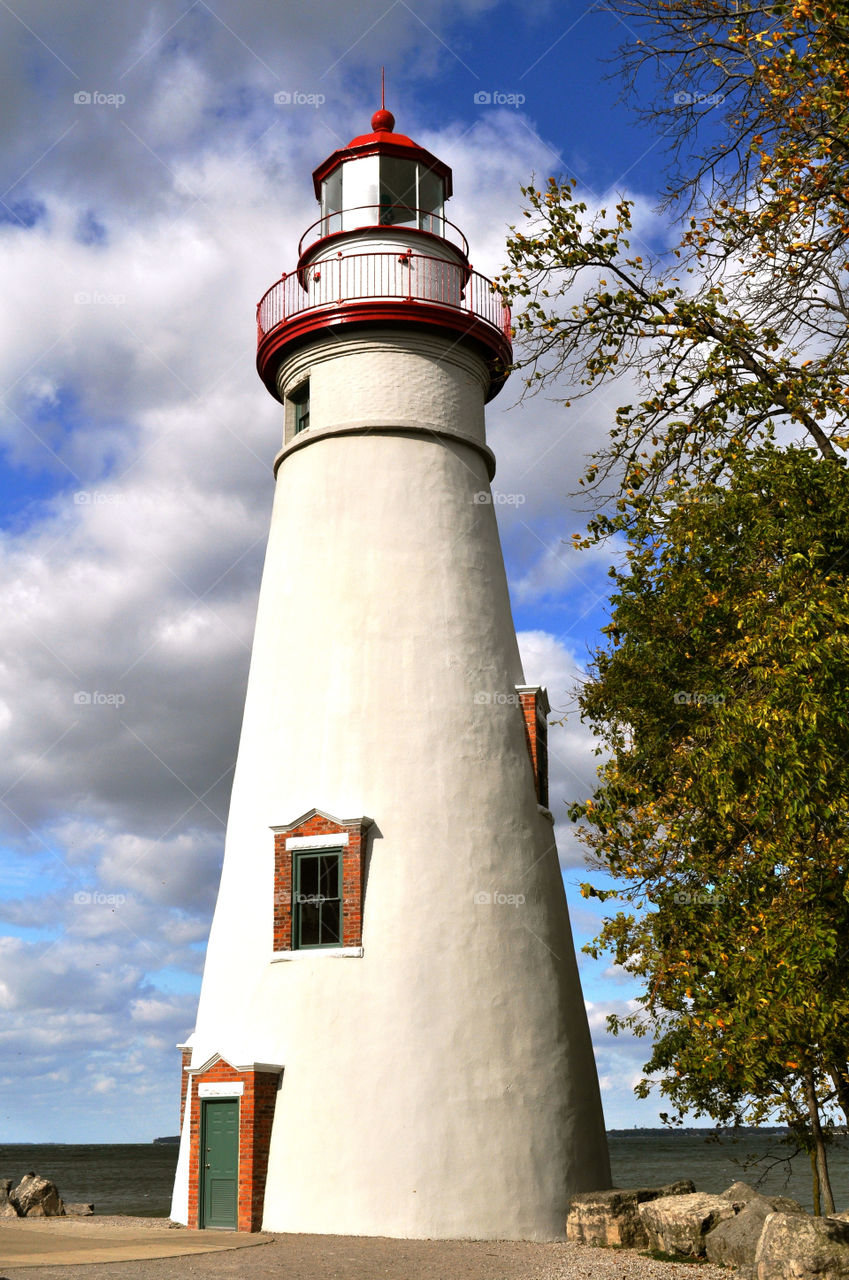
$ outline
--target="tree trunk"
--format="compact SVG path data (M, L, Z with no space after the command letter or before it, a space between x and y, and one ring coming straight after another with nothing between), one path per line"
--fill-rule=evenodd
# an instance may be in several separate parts
M821 1208L820 1187L816 1154L814 1150L810 1148L809 1155L811 1165L812 1179L813 1212L815 1217L821 1216Z
M828 1170L825 1142L821 1126L814 1074L809 1068L805 1076L805 1093L813 1143L813 1153L816 1163L816 1173L821 1191L825 1215L830 1215L835 1212L835 1208Z

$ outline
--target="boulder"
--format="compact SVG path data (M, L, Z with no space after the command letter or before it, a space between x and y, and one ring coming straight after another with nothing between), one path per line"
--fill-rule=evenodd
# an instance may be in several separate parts
M67 1202L64 1207L66 1216L90 1216L94 1214L94 1205L85 1203Z
M800 1203L788 1197L767 1195L746 1183L737 1181L720 1195L730 1200L737 1210L741 1209L752 1200L765 1201L769 1203L774 1211L793 1213L802 1213L807 1212Z
M21 1181L16 1188L9 1193L9 1199L20 1217L63 1216L66 1211L55 1184L45 1178L30 1172Z
M755 1275L758 1280L849 1280L849 1223L833 1218L815 1218L803 1215L776 1212L767 1216L758 1245L755 1258Z
M12 1186L12 1179L0 1179L0 1217L17 1216L17 1212L11 1204L9 1198ZM5 1212L7 1209L11 1209L10 1213Z
M690 1257L702 1257L705 1252L705 1236L721 1222L735 1215L734 1205L729 1200L715 1194L696 1193L692 1194L664 1197L638 1205L638 1210L648 1237L649 1246L662 1252Z
M649 1241L638 1211L638 1205L658 1198L688 1194L696 1189L691 1181L681 1181L658 1188L617 1189L580 1193L572 1198L567 1216L566 1231L567 1240L573 1243L609 1246L645 1247Z
M722 1265L750 1269L754 1266L756 1251L766 1218L771 1213L778 1211L801 1214L806 1213L800 1204L782 1197L769 1197L754 1193L742 1203L741 1192L735 1189L746 1184L736 1184L721 1196L727 1198L735 1209L743 1205L734 1217L721 1222L705 1236L705 1252L709 1261Z

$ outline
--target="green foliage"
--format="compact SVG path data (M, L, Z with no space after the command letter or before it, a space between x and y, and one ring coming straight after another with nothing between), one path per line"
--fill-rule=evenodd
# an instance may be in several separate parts
M597 651L594 672L581 697L582 710L610 751L594 796L570 810L596 863L622 884L618 895L628 907L607 920L590 952L606 949L648 987L635 1014L612 1022L657 1037L647 1069L681 1114L692 1109L726 1123L764 1121L776 1107L794 1125L804 1113L805 1086L812 1073L821 1096L836 1073L849 1078L849 656L849 492L846 466L802 450L766 447L728 457L729 485L705 484L687 491L687 502L672 502L661 519L656 511L634 521L626 566L616 572L608 646Z
M636 1014L610 1024L655 1036L647 1071L673 1103L673 1120L691 1111L728 1123L781 1114L813 1156L827 1210L830 1201L820 1111L837 1103L849 1121L849 829L849 511L844 453L849 444L849 28L844 4L817 0L610 0L613 8L640 37L623 55L632 88L647 67L657 72L659 89L649 114L672 137L677 165L666 207L688 210L674 250L643 249L632 202L621 196L594 212L577 197L575 183L555 179L526 189L526 224L508 240L509 265L500 283L516 306L517 363L533 390L563 378L578 396L624 376L630 401L617 409L607 443L591 459L582 482L597 504L583 546L618 531L628 538L627 566L616 572L611 623L580 703L608 751L595 795L571 810L595 861L621 885L618 893L584 885L585 894L622 903L588 951L607 950L646 986ZM805 446L779 451L774 442L792 437Z

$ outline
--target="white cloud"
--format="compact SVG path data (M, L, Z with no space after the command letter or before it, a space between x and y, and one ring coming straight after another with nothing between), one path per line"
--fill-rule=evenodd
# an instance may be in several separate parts
M518 638L526 679L531 683L540 683L547 687L552 710L549 720L549 744L550 806L555 818L555 830L562 867L583 867L585 858L584 851L566 814L566 805L589 796L594 789L599 758L594 754L596 739L588 727L582 723L577 703L577 693L586 673L584 661L565 643L553 635L541 630L520 632Z

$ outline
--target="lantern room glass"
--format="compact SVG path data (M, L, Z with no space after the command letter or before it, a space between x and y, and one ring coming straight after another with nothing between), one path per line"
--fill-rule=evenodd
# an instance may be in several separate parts
M342 181L343 169L341 165L322 182L321 193L322 235L329 235L342 229Z
M321 182L321 231L324 236L375 225L415 227L439 236L444 235L443 209L444 203L444 183L443 178L418 161L395 156L371 155L345 161Z

